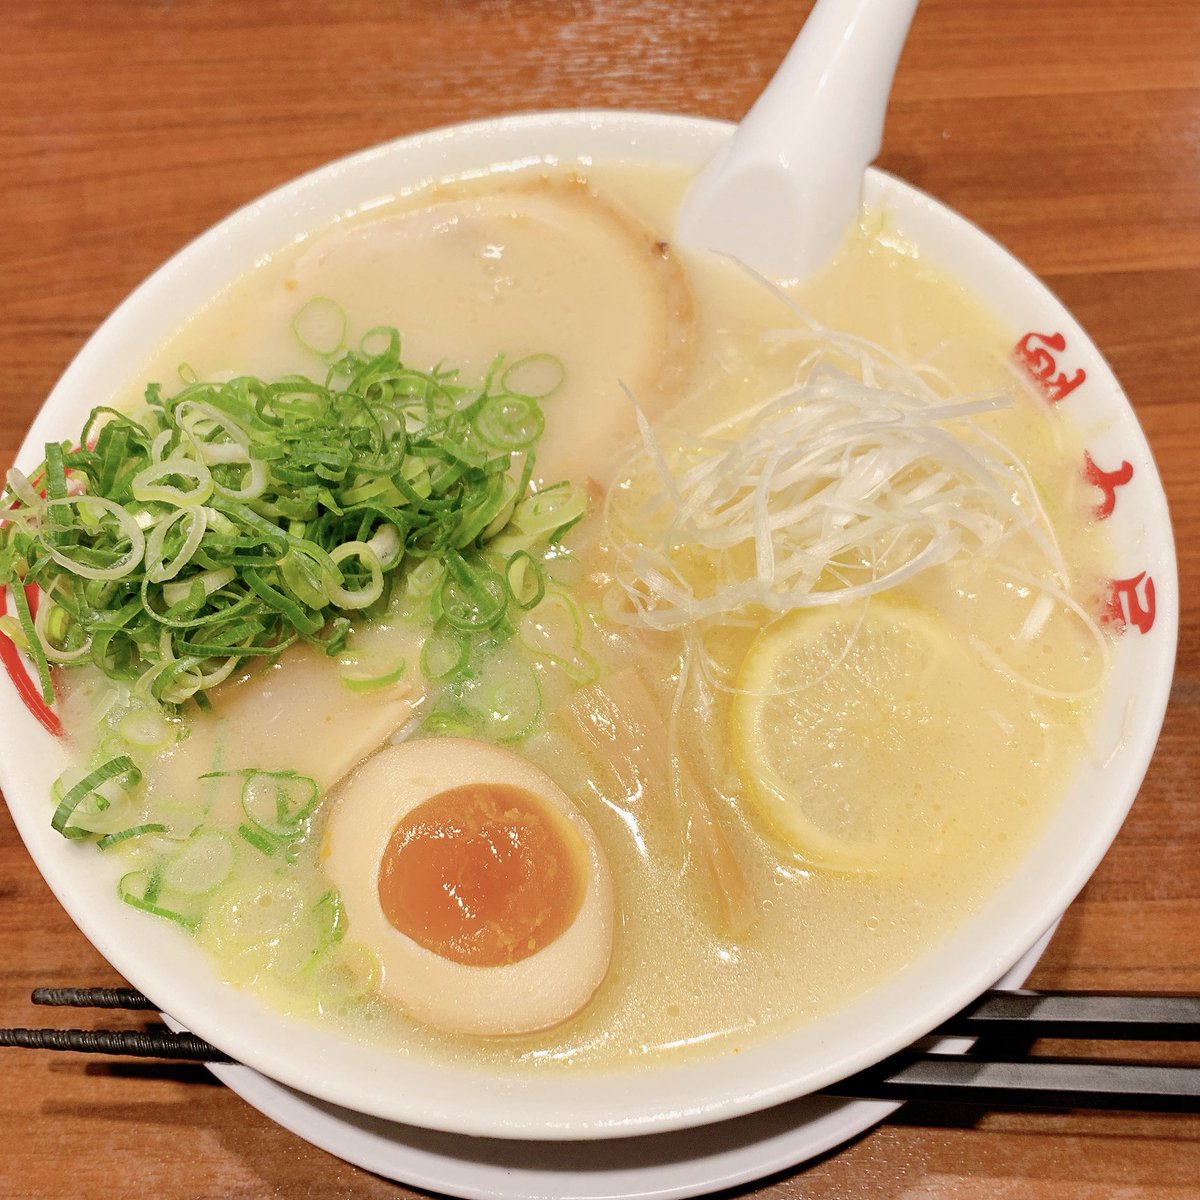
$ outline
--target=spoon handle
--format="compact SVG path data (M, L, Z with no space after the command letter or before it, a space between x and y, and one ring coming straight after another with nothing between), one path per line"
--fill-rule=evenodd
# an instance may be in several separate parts
M858 215L863 174L880 149L888 97L897 64L918 0L819 0L777 72L738 127L728 149L702 170L685 196L676 223L676 238L682 243L733 255L765 274L782 279L806 276L830 259Z

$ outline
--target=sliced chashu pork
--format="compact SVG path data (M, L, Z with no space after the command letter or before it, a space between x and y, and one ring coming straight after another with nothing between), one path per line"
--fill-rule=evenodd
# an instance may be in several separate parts
M147 784L188 807L227 794L229 788L200 780L210 772L254 769L291 771L314 779L322 793L326 791L412 719L419 696L411 684L403 681L374 691L353 691L342 682L339 662L304 644L286 650L277 662L250 675L244 681L227 683L213 693L211 710L190 712L186 738L146 766Z

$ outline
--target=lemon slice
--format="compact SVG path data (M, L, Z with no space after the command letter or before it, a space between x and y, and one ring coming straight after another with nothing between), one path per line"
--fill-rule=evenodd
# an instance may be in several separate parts
M897 602L877 599L855 605L796 610L767 625L753 641L742 665L732 709L732 746L742 784L779 835L808 862L837 869L870 870L937 849L947 817L969 802L971 772L982 764L980 741L979 692L990 673L927 610Z

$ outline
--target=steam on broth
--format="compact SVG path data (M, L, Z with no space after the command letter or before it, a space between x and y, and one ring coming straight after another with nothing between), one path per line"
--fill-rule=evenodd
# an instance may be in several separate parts
M79 765L58 789L77 836L120 858L124 898L190 928L230 981L404 1051L481 1057L502 1064L613 1064L737 1043L822 1014L896 973L962 920L1005 877L1066 788L1106 666L1107 644L1094 618L1106 547L1086 515L1077 436L1008 365L1012 334L873 213L825 272L800 287L776 288L727 261L682 258L660 238L685 181L677 170L607 166L580 177L541 170L442 185L316 232L260 267L193 319L137 376L172 396L199 381L311 379L349 397L411 395L408 454L443 427L461 439L463 471L492 479L491 508L456 546L392 543L384 494L342 562L340 626L233 665L195 701L117 683L94 668L51 586L37 627L60 660L58 705ZM191 435L210 461L238 462L235 411L211 396ZM433 899L375 883L396 838ZM218 563L182 568L169 606L229 584ZM456 454L444 440L404 486L440 486ZM195 479L169 451L156 479L183 493ZM491 884L527 905L512 936ZM59 524L40 513L26 530L52 546ZM193 681L216 668L193 636ZM260 596L288 590L263 561ZM547 845L564 883L543 892ZM40 499L18 479L12 493L34 514ZM269 512L300 538L313 522ZM459 856L448 867L428 848L442 840ZM387 374L375 355L399 331ZM187 517L164 544L181 555ZM529 1002L562 991L562 1009Z

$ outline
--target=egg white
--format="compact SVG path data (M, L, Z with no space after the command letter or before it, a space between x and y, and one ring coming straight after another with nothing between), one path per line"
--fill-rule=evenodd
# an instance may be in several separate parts
M323 866L338 891L348 923L348 936L374 950L381 966L378 991L421 1021L450 1032L493 1035L529 1032L560 1023L586 1005L606 975L611 955L615 911L611 877L602 846L582 813L545 773L517 754L490 743L455 737L432 737L385 747L360 766L337 791L321 847ZM582 904L572 923L552 942L520 961L494 966L467 965L438 955L397 930L385 916L377 893L381 862L396 825L416 806L445 790L475 783L510 785L533 795L548 812L559 816L578 840L587 880Z

